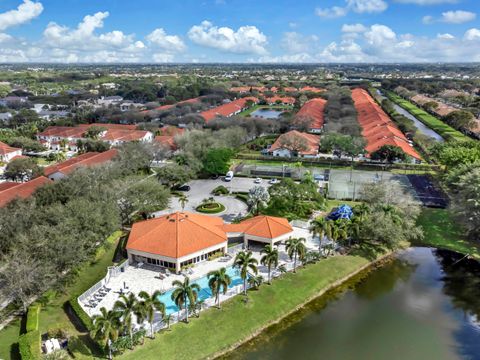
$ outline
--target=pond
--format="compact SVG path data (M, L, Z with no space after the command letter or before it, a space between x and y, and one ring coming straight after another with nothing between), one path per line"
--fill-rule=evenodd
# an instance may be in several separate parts
M472 260L465 259L460 254L426 248L412 248L397 256L392 262L372 272L352 286L350 290L317 299L300 311L263 333L253 341L244 345L225 357L229 359L270 359L389 360L415 360L480 359L480 264Z
M433 138L438 141L442 142L444 141L443 137L433 130L427 126L413 115L398 105L392 102L392 104L396 112L404 116L413 121L419 132L423 134ZM381 98L382 100L386 98L381 91L377 89L377 93Z
M257 110L253 112L252 112L250 116L254 117L258 117L268 119L275 119L279 118L283 111L279 110L269 109L263 108L261 108Z

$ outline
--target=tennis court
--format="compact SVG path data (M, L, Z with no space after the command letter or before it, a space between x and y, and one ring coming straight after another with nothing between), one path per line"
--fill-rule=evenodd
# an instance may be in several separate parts
M361 192L364 185L370 183L375 183L380 181L395 182L399 183L404 189L412 194L416 198L418 198L407 176L383 171L381 171L345 170L331 169L330 174L328 196L329 198L343 200L356 200L361 199Z

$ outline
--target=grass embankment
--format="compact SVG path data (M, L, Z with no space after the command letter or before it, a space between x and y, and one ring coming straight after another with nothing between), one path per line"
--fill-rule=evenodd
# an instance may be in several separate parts
M65 309L65 305L72 296L85 291L105 276L107 267L112 265L119 239L123 235L119 230L107 239L107 245L98 252L95 261L87 264L81 268L71 285L68 285L63 292L41 308L39 320L39 330L41 334L45 333L50 329L54 329L63 328L70 336L79 336L82 338L86 338L82 332L72 323ZM16 320L0 332L0 359L17 359L18 352L11 350L16 348L19 336L22 331L20 320Z
M446 140L465 140L470 139L460 132L454 129L439 119L423 110L411 102L402 98L394 93L386 90L386 96L392 101L410 113L444 138Z
M158 359L159 355L166 359L189 360L211 358L240 344L299 308L311 300L367 267L370 262L367 258L356 256L339 256L326 259L298 270L296 274L289 273L274 281L272 285L264 285L258 290L249 292L248 303L244 302L244 297L239 295L224 303L221 310L214 308L202 312L199 319L193 318L189 324L181 323L174 325L170 331L164 331L153 340L147 339L145 344L120 356L119 359Z
M424 240L417 245L429 246L444 249L451 250L460 253L471 255L474 259L480 260L480 247L476 244L467 240L460 226L455 221L447 209L436 209L424 208L417 221L418 225L422 226L424 231Z

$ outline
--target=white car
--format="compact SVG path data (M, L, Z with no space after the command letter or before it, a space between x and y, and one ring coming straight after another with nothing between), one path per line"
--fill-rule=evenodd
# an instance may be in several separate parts
M257 177L254 181L255 184L260 184L262 181L262 179Z
M270 179L269 184L276 184L280 181L279 180L275 178L271 178L273 179Z

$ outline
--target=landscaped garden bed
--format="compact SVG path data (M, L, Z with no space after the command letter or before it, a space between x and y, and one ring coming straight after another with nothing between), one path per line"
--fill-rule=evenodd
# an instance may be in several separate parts
M225 210L225 206L223 204L213 201L205 203L199 205L196 209L197 212L211 214L223 212Z

